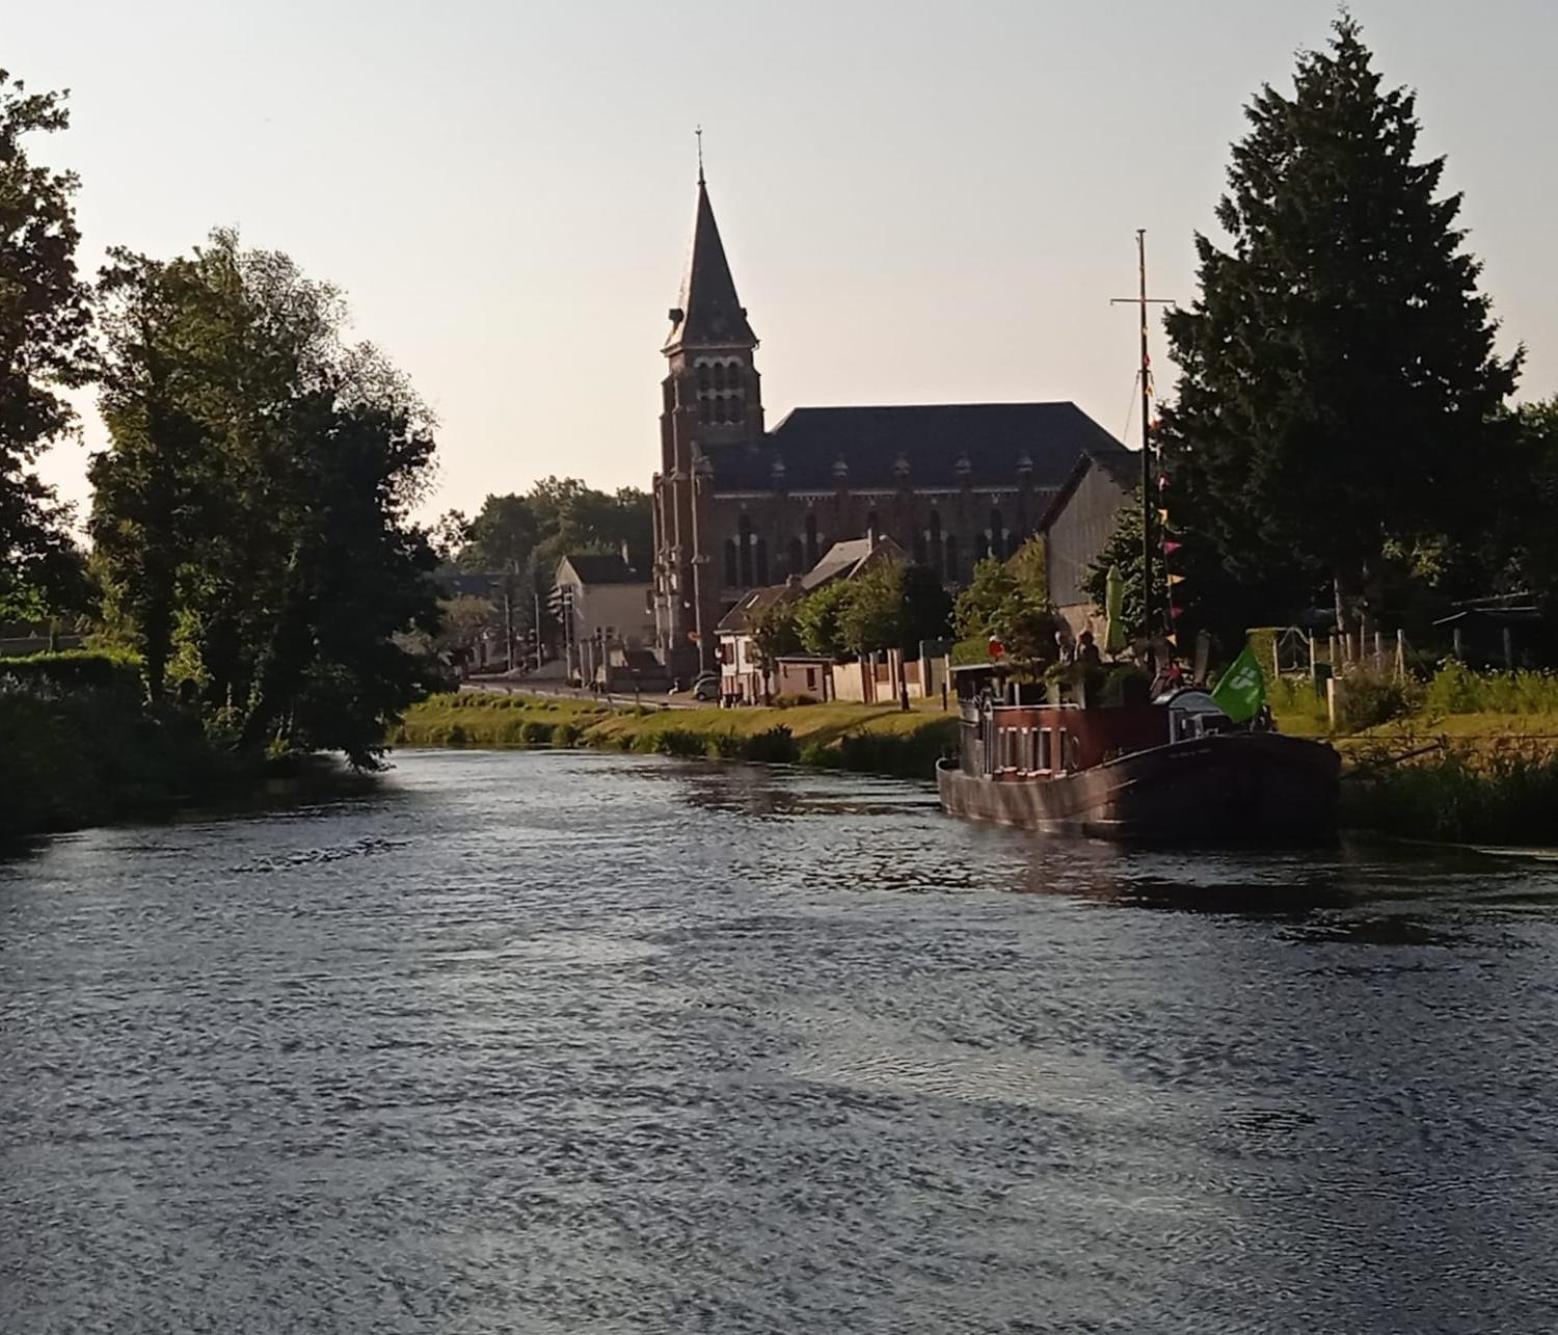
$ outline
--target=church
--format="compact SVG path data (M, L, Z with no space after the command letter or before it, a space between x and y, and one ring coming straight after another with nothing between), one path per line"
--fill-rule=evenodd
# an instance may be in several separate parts
M1079 470L1093 462L1124 478L1138 458L1071 402L795 408L768 430L755 354L759 344L736 290L700 166L693 240L678 305L669 311L659 469L653 479L654 554L651 593L659 649L669 671L677 675L710 667L716 623L745 593L807 572L834 542L876 534L893 539L916 562L934 569L950 589L963 586L979 559L1009 555L1042 526L1047 512Z

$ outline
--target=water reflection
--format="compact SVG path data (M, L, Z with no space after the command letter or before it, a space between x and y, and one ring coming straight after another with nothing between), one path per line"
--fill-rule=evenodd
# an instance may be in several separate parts
M232 819L81 833L0 868L0 1329L460 1331L1551 1330L1558 1287L1558 1100L1550 1055L1558 1034L1558 869L1551 864L1348 844L1321 854L1192 854L1046 841L946 820L923 788L843 776L585 754L404 755L382 787L353 801Z

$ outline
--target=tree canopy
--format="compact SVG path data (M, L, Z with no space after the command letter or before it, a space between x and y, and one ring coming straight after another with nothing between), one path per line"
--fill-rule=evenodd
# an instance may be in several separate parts
M370 345L344 342L345 307L334 288L306 278L285 254L241 249L235 234L217 231L206 246L167 262L116 250L100 284L105 342L101 404L111 443L90 464L95 493L91 526L112 610L144 657L148 692L157 700L171 682L223 718L240 746L343 750L357 765L372 765L388 725L424 687L425 666L395 640L400 631L437 629L428 536L408 518L427 483L434 447L432 418L404 380Z
M1200 295L1190 308L1169 313L1165 323L1180 377L1177 403L1163 410L1162 435L1170 512L1192 560L1221 569L1236 583L1263 590L1269 604L1304 605L1323 584L1360 591L1378 571L1386 549L1472 532L1486 520L1487 476L1508 446L1498 410L1514 386L1522 354L1499 358L1488 299L1478 291L1479 263L1463 250L1459 195L1441 193L1445 159L1419 160L1415 98L1405 89L1384 90L1355 21L1343 16L1327 49L1299 55L1291 96L1265 85L1245 110L1250 133L1233 148L1227 191L1216 212L1227 247L1198 234ZM1211 591L1187 581L1189 593L1205 602Z
M68 537L68 512L33 468L43 449L71 433L76 415L61 391L85 384L92 368L89 292L77 274L76 256L79 240L74 201L78 183L74 173L54 171L32 159L26 139L67 129L68 115L63 94L29 92L23 83L0 69L0 616L30 616L50 606L79 601L81 560Z

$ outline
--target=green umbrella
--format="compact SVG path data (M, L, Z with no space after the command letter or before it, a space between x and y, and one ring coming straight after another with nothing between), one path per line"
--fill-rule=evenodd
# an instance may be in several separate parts
M1122 615L1123 595L1123 580L1118 565L1111 565L1106 578L1105 609L1107 624L1104 649L1110 655L1118 655L1126 647L1126 638Z

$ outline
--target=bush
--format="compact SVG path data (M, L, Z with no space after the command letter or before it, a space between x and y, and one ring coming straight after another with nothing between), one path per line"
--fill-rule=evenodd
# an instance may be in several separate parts
M110 691L132 697L142 695L141 661L137 655L80 650L68 650L52 653L40 653L24 657L0 659L0 681L8 679L18 688L55 697L62 693L84 690Z
M815 741L807 743L802 749L799 758L799 763L806 767L822 769L840 769L843 765L843 756L839 747L831 746L821 742Z
M1426 694L1426 707L1435 714L1460 714L1484 712L1522 714L1558 713L1558 674L1536 671L1477 673L1458 660L1450 659L1440 668L1429 683Z
M799 757L799 750L789 729L781 725L748 737L742 750L743 758L760 763L794 763Z
M733 760L741 758L743 754L743 740L733 732L716 732L709 737L707 752L711 757L726 760Z
M1391 767L1344 787L1346 823L1417 838L1521 844L1552 843L1554 836L1553 812L1558 809L1558 756L1535 754L1511 742L1482 757L1470 749L1449 750L1428 763Z
M656 733L644 734L640 740L646 744L643 749L656 754L684 758L702 757L706 751L706 745L702 735L685 729L670 728Z
M531 719L524 722L520 730L520 741L527 746L543 746L551 744L556 727L553 722Z
M564 748L570 748L578 746L583 736L583 729L577 724L570 722L562 722L555 727L552 736L552 744L557 747Z
M1337 688L1337 727L1344 732L1356 732L1385 723L1413 712L1421 704L1422 692L1416 683L1364 670L1354 670L1339 681Z

